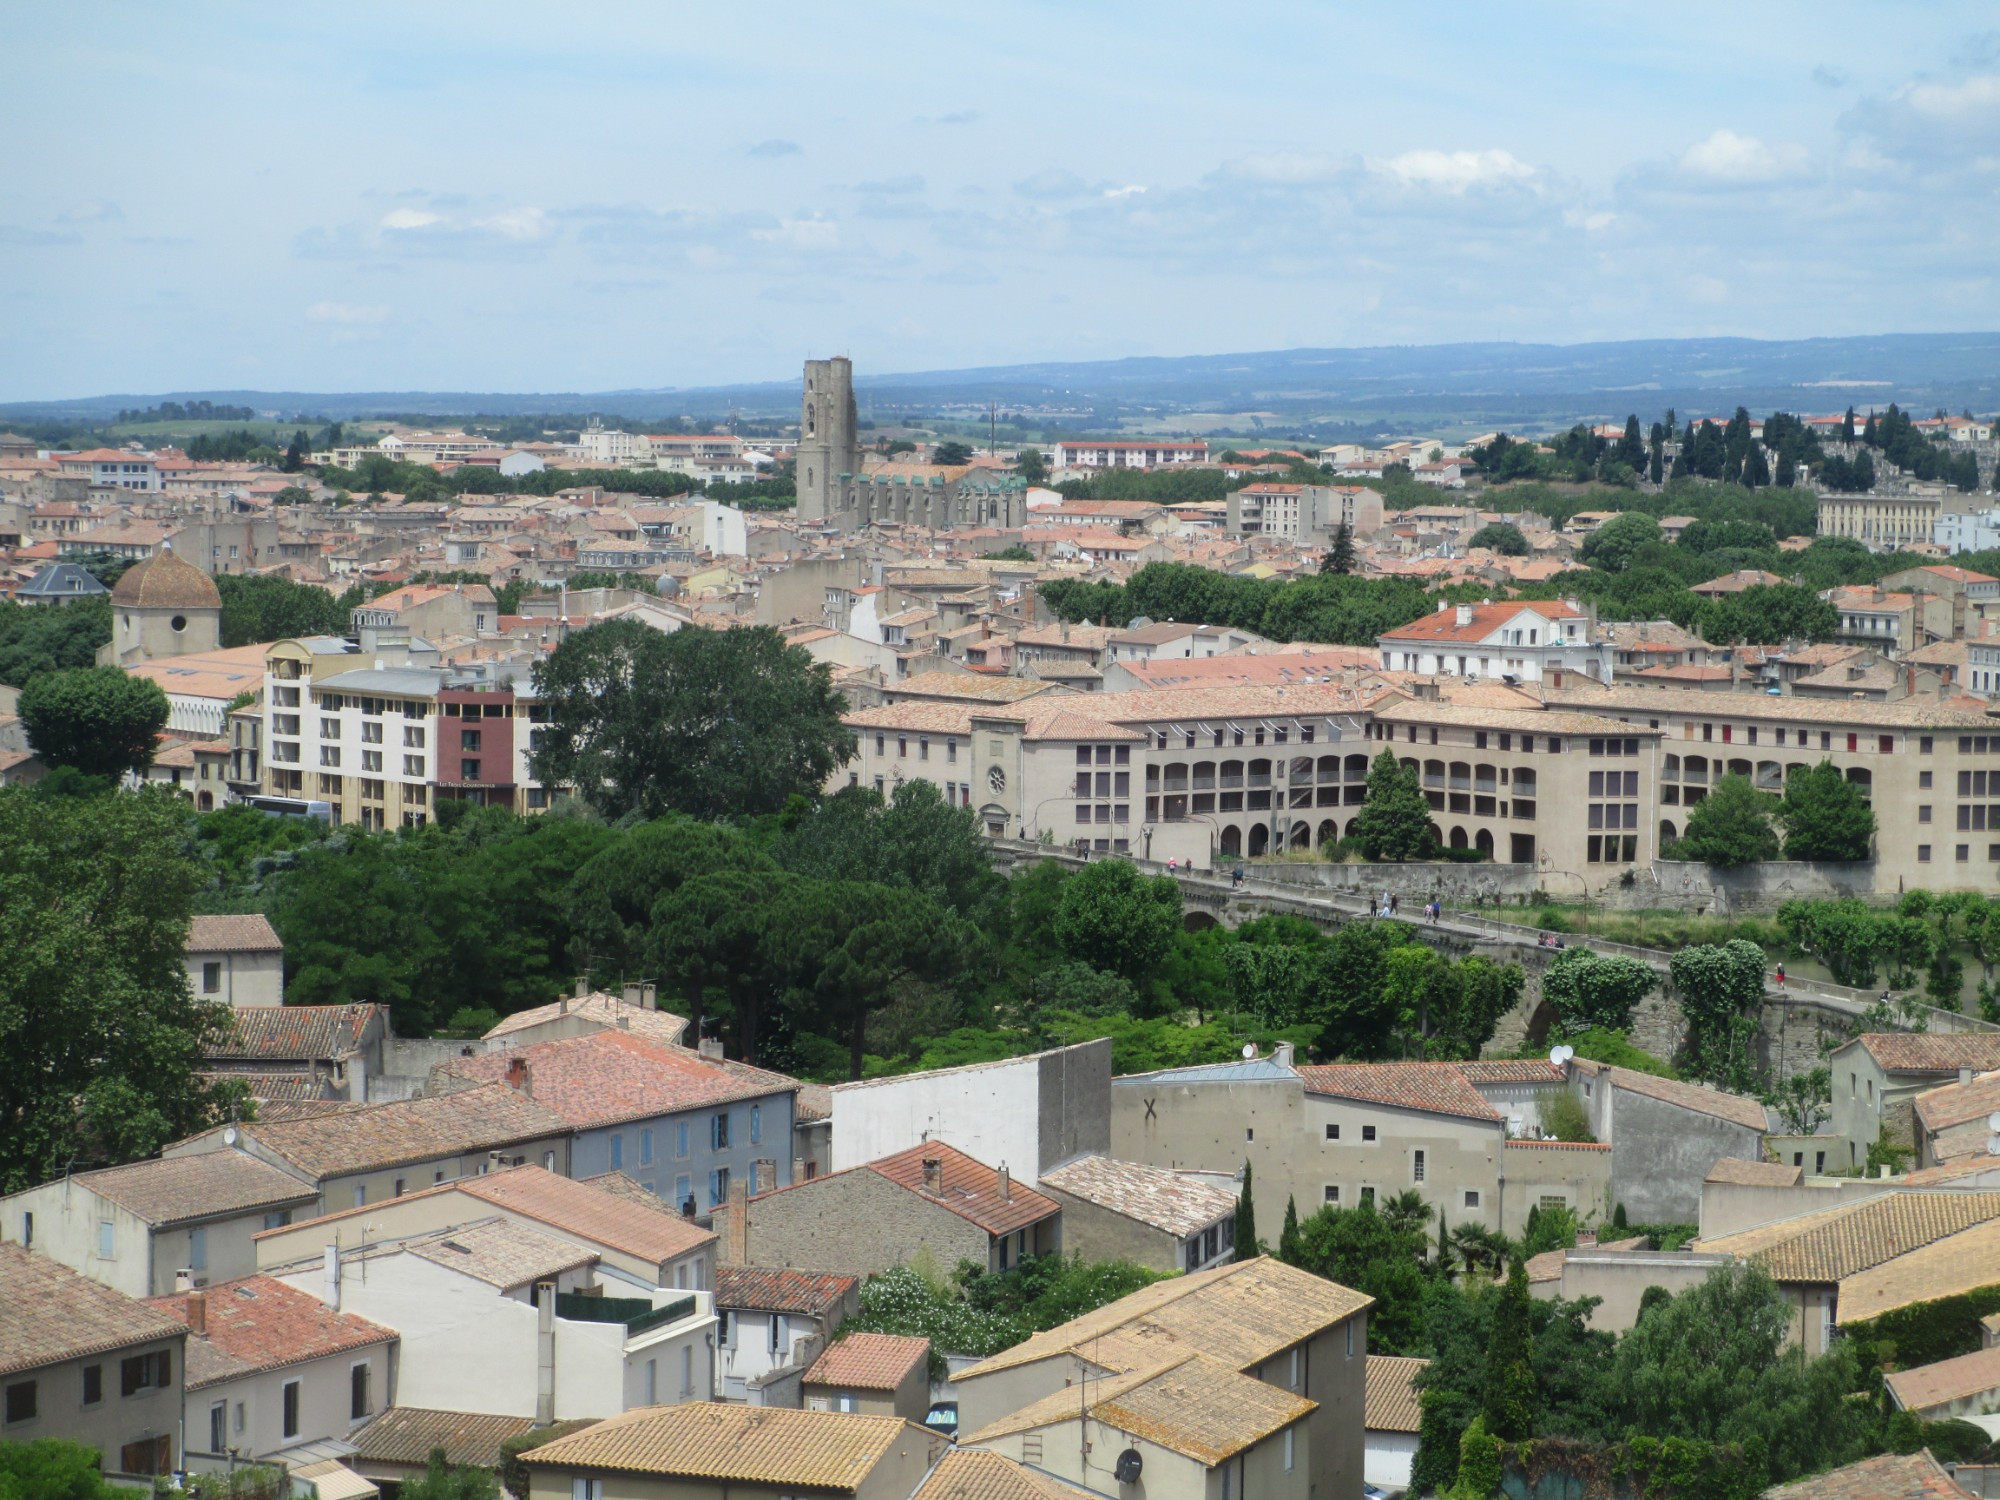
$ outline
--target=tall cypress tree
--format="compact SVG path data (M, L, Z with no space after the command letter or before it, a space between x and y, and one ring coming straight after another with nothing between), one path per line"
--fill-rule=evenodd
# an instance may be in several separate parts
M1618 445L1617 458L1637 472L1644 466L1646 455L1638 419L1635 413L1628 416L1623 437Z
M1344 520L1336 529L1329 550L1322 560L1321 569L1323 573L1346 575L1352 572L1355 561L1355 554L1351 527Z
M1234 1235L1234 1253L1237 1260L1253 1258L1259 1253L1256 1232L1253 1193L1253 1170L1247 1159L1243 1170L1242 1187L1236 1211Z
M1279 1258L1293 1264L1297 1263L1299 1223L1295 1197L1289 1194L1282 1223L1279 1250Z
M1743 482L1747 487L1753 488L1770 485L1772 477L1762 444L1753 442L1748 451L1744 465Z
M1487 1354L1482 1411L1488 1433L1509 1441L1521 1441L1531 1437L1535 1402L1535 1386L1533 1373L1530 1296L1523 1259L1514 1258L1495 1313Z
M1842 440L1849 442L1854 441L1856 434L1856 415L1854 409L1851 405L1846 409L1840 433Z

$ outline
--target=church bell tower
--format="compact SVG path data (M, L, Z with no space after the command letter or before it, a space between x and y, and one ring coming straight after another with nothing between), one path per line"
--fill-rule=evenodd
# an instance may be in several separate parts
M797 515L801 522L822 522L839 517L842 474L858 474L860 466L851 360L840 357L825 360L809 360L805 362L800 437L796 452Z

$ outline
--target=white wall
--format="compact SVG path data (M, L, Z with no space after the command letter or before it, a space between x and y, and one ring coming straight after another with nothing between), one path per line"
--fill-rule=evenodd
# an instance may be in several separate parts
M329 1439L345 1439L363 1422L351 1419L351 1368L364 1362L370 1366L370 1411L377 1415L389 1405L392 1343L383 1343L187 1392L185 1408L186 1446L191 1453L210 1452L210 1407L219 1402L226 1404L226 1446L237 1446L246 1457L264 1458L301 1444ZM283 1386L294 1379L301 1382L299 1435L287 1439L283 1432Z
M1039 1060L1033 1056L1012 1061L924 1073L866 1083L838 1085L833 1090L832 1168L836 1171L870 1162L929 1141L943 1142L990 1166L1007 1165L1015 1181L1033 1184L1044 1169L1039 1159Z
M255 952L201 952L190 950L185 957L185 964L194 993L198 999L223 1003L234 1007L283 1005L283 956L281 951ZM219 988L211 992L203 988L203 970L206 963L220 964Z
M33 1214L32 1250L94 1281L132 1297L141 1298L174 1289L152 1286L151 1225L72 1179L64 1179L0 1199L0 1240L26 1245L25 1215ZM99 1221L111 1222L113 1255L107 1259L99 1255Z
M1405 1487L1409 1483L1418 1441L1416 1434L1370 1430L1365 1433L1363 1477L1366 1482L1386 1489Z

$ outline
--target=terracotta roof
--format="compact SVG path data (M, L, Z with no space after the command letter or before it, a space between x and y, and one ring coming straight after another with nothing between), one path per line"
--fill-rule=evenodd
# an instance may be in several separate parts
M1469 623L1458 624L1458 606L1447 606L1423 618L1381 634L1380 639L1399 641L1455 641L1471 643L1482 641L1524 613L1532 613L1544 619L1581 619L1580 612L1563 601L1537 601L1516 600L1469 607Z
M1710 721L1755 720L1792 724L1862 725L1885 728L1923 728L1985 731L1992 726L1984 713L1913 699L1890 703L1837 698L1773 697L1762 694L1721 694L1705 690L1640 686L1593 686L1571 673L1562 688L1546 689L1549 705L1606 714L1625 712L1655 717L1678 713ZM1627 735L1648 731L1629 724L1622 729Z
M1754 1099L1629 1069L1602 1064L1577 1062L1575 1066L1607 1079L1614 1087L1761 1132L1767 1128L1768 1120L1764 1106Z
M960 1380L1073 1353L1108 1371L1152 1368L1179 1351L1200 1352L1240 1370L1249 1368L1373 1305L1371 1297L1264 1256L1155 1283L993 1356L958 1374Z
M1524 1263L1526 1277L1531 1284L1560 1282L1568 1253L1566 1249L1558 1248L1528 1257Z
M168 549L140 561L121 575L111 592L112 604L148 608L221 609L221 600L215 584L205 573ZM116 533L105 533L107 539L118 540Z
M1835 1283L1976 1226L2000 1219L2000 1193L1887 1192L1729 1235L1698 1241L1691 1247L1760 1261L1775 1280ZM1843 1316L1851 1313L1843 1298Z
M1928 1130L1937 1131L1984 1118L2000 1109L2000 1072L1989 1072L1964 1083L1947 1084L1918 1094L1912 1104L1917 1117Z
M1308 1093L1351 1099L1498 1123L1500 1117L1459 1068L1449 1062L1396 1062L1298 1066L1297 1071Z
M477 1224L454 1227L423 1238L403 1242L396 1248L503 1290L510 1290L594 1263L598 1258L595 1253L563 1239L531 1229L507 1219L496 1218Z
M191 1300L200 1296L205 1307L205 1334L190 1334L186 1349L185 1385L191 1391L258 1371L270 1370L395 1340L398 1332L349 1313L335 1311L317 1297L261 1274L191 1292L148 1298L148 1305L188 1325Z
M1419 1399L1412 1382L1430 1363L1425 1359L1368 1355L1367 1359L1364 1427L1371 1430L1416 1433L1419 1428Z
M1803 1176L1802 1166L1726 1157L1714 1163L1704 1181L1711 1183L1766 1187L1786 1187L1799 1185Z
M720 1308L791 1313L823 1319L859 1287L859 1280L853 1277L741 1266L719 1266L715 1273L714 1303Z
M910 1500L1091 1500L1087 1494L989 1449L954 1449L948 1452Z
M621 996L602 992L593 992L582 997L567 997L557 1002L520 1011L505 1017L483 1035L486 1040L502 1038L536 1026L548 1024L567 1016L578 1016L612 1029L623 1029L669 1044L678 1042L687 1028L687 1019L666 1011L628 1004Z
M444 1068L454 1076L485 1081L503 1080L517 1059L529 1066L528 1093L535 1103L557 1113L574 1129L587 1129L779 1094L796 1088L793 1079L744 1066L726 1068L687 1049L622 1030L607 1031L450 1061Z
M872 1172L910 1191L920 1193L994 1235L1005 1235L1059 1213L1060 1205L1017 1179L1011 1183L1007 1199L1001 1197L999 1171L956 1149L938 1142L931 1141L853 1169ZM935 1158L941 1165L941 1189L934 1195L924 1186L924 1162ZM812 1182L830 1181L833 1177L821 1177Z
M1846 1045L1860 1045L1886 1073L1912 1072L1954 1073L1967 1066L1981 1072L2000 1067L2000 1033L1967 1032L1963 1033L1926 1032L1922 1033L1865 1033Z
M1765 1491L1764 1500L1974 1500L1973 1492L1957 1485L1926 1449L1910 1455L1884 1454Z
M383 1103L311 1120L243 1126L242 1130L309 1175L323 1178L464 1154L544 1137L567 1137L571 1128L562 1117L498 1084L451 1094Z
M1562 1083L1566 1076L1563 1069L1543 1059L1463 1060L1452 1065L1472 1084L1501 1085L1515 1083Z
M282 941L267 918L260 914L238 915L197 915L192 920L187 946L189 953L282 951Z
M853 1494L898 1443L942 1441L897 1417L695 1402L671 1406L638 1408L524 1453L528 1466L647 1474L705 1480L816 1488Z
M1975 1396L2000 1387L2000 1347L1989 1347L1962 1356L1887 1374L1886 1382L1900 1407L1906 1410L1920 1411L1960 1398Z
M856 1389L894 1391L913 1370L928 1363L930 1339L858 1331L836 1340L804 1374L805 1384L850 1387Z
M204 1055L211 1060L302 1061L337 1061L357 1051L370 1024L380 1016L383 1008L370 1004L318 1006L244 1006L229 1011L235 1034L211 1041Z
M1612 1150L1611 1144L1607 1142L1573 1142L1549 1139L1532 1139L1510 1138L1502 1142L1507 1150L1537 1150L1582 1151L1587 1152Z
M449 1464L497 1468L504 1440L532 1429L532 1418L444 1411L407 1407L391 1407L351 1436L357 1461L385 1464L424 1466L432 1449L443 1447Z
M1993 1267L2000 1262L2000 1220L1989 1220L1954 1234L1945 1235L1843 1279L1838 1290L1839 1315L1843 1323L1863 1322L1913 1304L1966 1293L1993 1284Z
M1183 1239L1234 1213L1237 1205L1237 1195L1198 1175L1092 1155L1083 1157L1043 1174L1040 1184Z
M612 1249L652 1262L664 1262L714 1243L717 1235L672 1211L662 1200L647 1192L651 1205L528 1164L459 1180L459 1190L469 1196Z
M1931 1167L1908 1172L1903 1179L1904 1186L1929 1186L1977 1175L1986 1172L2000 1171L2000 1156L1985 1153L1983 1149Z
M172 1317L11 1242L0 1242L0 1375L139 1344L184 1336L185 1326Z
M1078 1388L1065 1388L1034 1402L960 1440L964 1444L978 1444L1011 1434L1073 1421L1086 1409L1093 1419L1129 1435L1141 1437L1211 1468L1311 1413L1318 1403L1241 1373L1226 1364L1199 1354L1185 1353L1176 1359Z
M201 1219L316 1198L318 1189L287 1172L234 1148L171 1158L153 1159L76 1175L72 1180L153 1225Z

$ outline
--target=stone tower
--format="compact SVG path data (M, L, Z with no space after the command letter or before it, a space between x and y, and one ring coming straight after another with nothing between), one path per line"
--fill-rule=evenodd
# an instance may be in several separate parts
M842 475L858 474L861 466L851 363L845 356L826 360L809 360L805 362L800 437L796 457L797 518L802 522L821 522L839 518Z
M114 639L96 653L98 665L130 665L140 661L219 650L221 603L216 584L201 570L178 556L169 545L125 571L110 594Z

